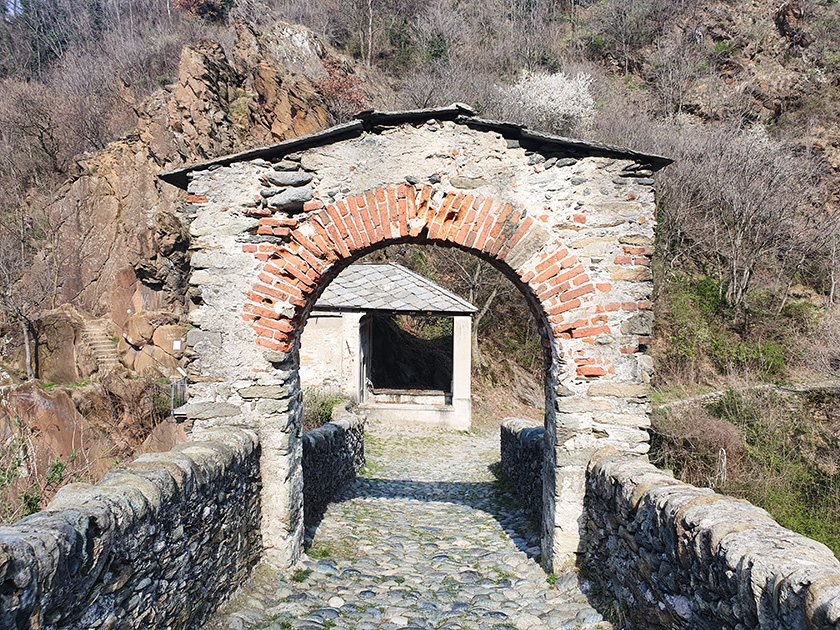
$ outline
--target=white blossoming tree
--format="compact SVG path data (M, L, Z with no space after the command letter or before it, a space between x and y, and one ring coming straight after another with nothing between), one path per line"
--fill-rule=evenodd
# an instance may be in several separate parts
M554 73L524 71L514 84L498 87L499 99L499 108L505 118L523 123L532 128L558 134L579 135L586 132L592 124L595 114L595 100L590 91L593 80L592 76L582 72L572 75L561 72Z

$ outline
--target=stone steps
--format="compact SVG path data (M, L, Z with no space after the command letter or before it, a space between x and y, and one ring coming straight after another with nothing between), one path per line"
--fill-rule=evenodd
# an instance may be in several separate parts
M116 347L102 324L96 321L87 321L82 331L82 340L91 350L96 359L98 368L100 375L107 374L120 366L120 362Z

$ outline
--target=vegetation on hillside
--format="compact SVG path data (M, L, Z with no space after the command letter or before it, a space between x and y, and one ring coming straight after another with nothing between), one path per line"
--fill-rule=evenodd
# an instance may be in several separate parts
M720 400L701 406L694 406L672 411L662 410L655 413L654 450L656 463L673 468L680 478L693 484L742 497L767 510L783 525L826 544L840 557L840 397L837 390L816 389L796 394L771 390L756 390L739 393L729 388Z

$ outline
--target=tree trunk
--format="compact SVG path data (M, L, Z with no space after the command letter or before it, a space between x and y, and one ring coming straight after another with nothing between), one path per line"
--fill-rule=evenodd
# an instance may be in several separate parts
M368 0L368 42L367 61L367 65L370 69L372 62L372 51L373 29L373 13L372 0Z
M31 348L32 341L28 322L22 319L20 322L24 340L27 377L30 381L36 379L32 364L32 346Z
M485 316L498 293L498 287L494 288L482 307L473 317L473 322L471 335L472 337L472 353L474 365L481 368L483 365L483 361L479 350L478 341L478 330L481 319Z
M830 306L834 304L834 299L837 282L837 235L832 236L832 251L831 256L830 279L829 302Z

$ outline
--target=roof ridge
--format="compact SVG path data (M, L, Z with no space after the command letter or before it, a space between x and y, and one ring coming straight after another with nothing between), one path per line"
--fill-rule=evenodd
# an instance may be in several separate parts
M654 170L665 167L674 161L670 158L598 142L567 138L529 129L524 125L512 122L482 119L468 106L461 103L454 103L446 107L399 111L381 111L370 109L358 112L354 120L337 125L321 131L292 138L273 144L211 159L160 172L157 177L167 182L183 188L187 187L190 173L219 166L228 166L236 162L264 158L274 159L305 148L320 146L366 133L376 133L384 127L394 127L402 124L435 118L454 122L478 129L495 131L504 137L523 142L539 147L552 146L571 155L591 155L632 159L647 164Z

